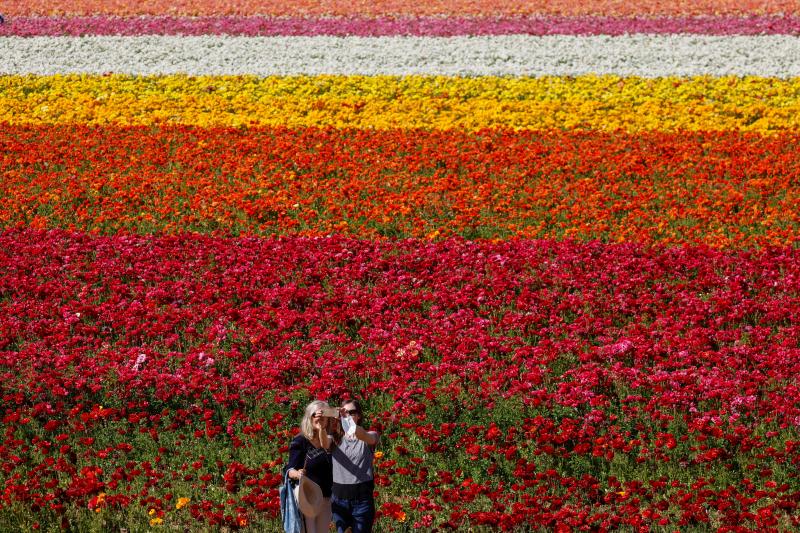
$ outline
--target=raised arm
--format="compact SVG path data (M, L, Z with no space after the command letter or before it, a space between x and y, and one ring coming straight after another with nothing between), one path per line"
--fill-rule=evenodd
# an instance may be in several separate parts
M375 447L379 441L379 433L372 431L368 431L360 426L356 426L355 437L361 440L371 447Z

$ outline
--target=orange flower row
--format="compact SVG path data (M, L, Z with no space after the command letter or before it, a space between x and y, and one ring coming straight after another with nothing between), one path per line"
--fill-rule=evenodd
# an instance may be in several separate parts
M776 15L800 13L800 3L796 0L684 0L667 2L655 0L643 0L636 2L620 2L616 0L531 0L524 2L512 0L436 0L425 2L409 0L329 0L322 2L311 0L239 0L235 3L228 0L141 0L137 3L126 0L26 0L0 0L0 12L9 15L84 15L103 14L124 16L147 15L184 15L199 16L220 14L290 16L372 16L403 15L410 16L455 15L482 17L496 15L561 15L572 16L589 15L626 16L750 14L771 14Z
M673 243L703 243L718 247L783 245L795 242L800 234L800 157L795 148L800 142L800 132L768 136L744 133L686 133L520 132L490 129L482 132L257 128L233 129L174 126L167 127L7 126L0 127L0 193L5 200L0 226L60 227L100 232L205 232L313 235L338 233L370 238L406 236L436 238L457 234L469 238L566 238Z

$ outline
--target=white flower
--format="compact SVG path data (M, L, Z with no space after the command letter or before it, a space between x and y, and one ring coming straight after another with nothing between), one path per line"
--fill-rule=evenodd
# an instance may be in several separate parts
M800 76L800 37L789 35L724 36L635 34L618 36L556 35L542 36L520 35L437 37L394 36L390 37L335 37L331 36L257 37L222 35L192 36L164 36L0 37L0 74L121 73L139 75L151 75L183 73L195 75L313 75L318 74L496 76L575 76L593 73L643 77L749 75L785 78Z

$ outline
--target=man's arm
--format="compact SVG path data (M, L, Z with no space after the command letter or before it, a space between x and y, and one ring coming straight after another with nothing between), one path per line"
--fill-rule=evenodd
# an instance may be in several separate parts
M379 434L373 431L368 431L360 426L356 426L355 437L364 442L371 447L375 447L379 441Z

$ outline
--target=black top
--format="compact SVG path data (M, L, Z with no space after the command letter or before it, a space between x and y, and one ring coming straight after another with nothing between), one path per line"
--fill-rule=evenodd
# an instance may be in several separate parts
M330 497L332 492L333 479L332 470L332 463L330 454L323 449L317 448L302 434L298 434L290 443L288 468L299 470L305 468L305 475L320 486L323 497Z

